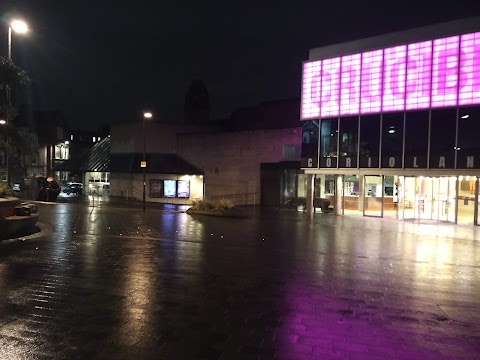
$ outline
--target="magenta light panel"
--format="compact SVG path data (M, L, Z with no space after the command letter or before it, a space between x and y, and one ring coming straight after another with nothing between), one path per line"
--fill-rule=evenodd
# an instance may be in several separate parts
M361 93L360 112L365 114L369 113L381 112L382 89L383 56L383 50L376 50L378 51L367 52L362 54L361 88Z
M409 44L407 50L408 57L407 66L407 72L406 95L409 95L405 97L407 110L415 109L430 108L431 86L431 80L432 76L431 72L432 64L432 41L426 41L424 42Z
M480 33L474 33L461 36L461 41L459 81L459 105L463 105L476 104L480 103Z
M340 78L340 58L330 59L324 60L322 64L321 89L321 93L320 100L322 104L320 111L321 117L329 117L338 115L339 111Z
M443 107L462 105L480 104L480 32L455 36L394 47L334 58L303 63L301 115L302 120L323 117L335 117L341 115L350 115Z
M360 84L361 62L361 54L357 54L355 55L349 55L341 58L342 69L341 73L340 102L340 114L359 114Z

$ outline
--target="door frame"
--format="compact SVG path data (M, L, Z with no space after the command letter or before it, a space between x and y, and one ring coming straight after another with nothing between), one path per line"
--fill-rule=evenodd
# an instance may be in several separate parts
M364 175L363 180L363 185L362 183L363 189L363 216L368 217L383 218L384 212L384 207L385 179L384 175ZM367 193L365 188L366 184L367 177L380 177L381 179L381 208L380 215L374 215L366 214L365 211L367 199Z

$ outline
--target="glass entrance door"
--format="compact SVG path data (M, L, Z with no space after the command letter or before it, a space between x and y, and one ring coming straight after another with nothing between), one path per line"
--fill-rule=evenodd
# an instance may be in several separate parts
M403 183L403 187L401 192L403 217L405 219L415 219L441 221L455 222L456 179L447 177L405 177Z
M459 185L458 191L457 204L458 209L457 222L458 224L467 225L479 225L479 218L478 214L479 202L479 198L478 194L479 190L479 180L475 177L464 176L460 176L458 181Z
M474 225L479 226L479 216L478 214L480 206L480 198L479 194L480 190L480 180L478 179L475 180L476 185L475 196L475 200L474 219Z
M364 210L363 212L364 216L368 216L383 217L383 209L384 187L384 181L383 176L377 175L365 175L364 180Z
M432 218L441 221L455 222L455 209L456 179L447 177L433 178L433 213Z

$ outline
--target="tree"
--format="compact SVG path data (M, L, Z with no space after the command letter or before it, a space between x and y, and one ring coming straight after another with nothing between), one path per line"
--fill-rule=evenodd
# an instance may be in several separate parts
M7 120L7 124L0 126L0 158L8 158L9 162L9 170L14 172L17 177L24 177L26 170L22 161L23 155L32 153L38 147L35 134L29 128L16 128L12 126L12 118L16 115L16 111L12 101L12 92L29 84L30 80L25 71L18 67L10 60L0 57L0 120Z
M12 92L19 88L26 86L31 82L26 72L17 66L10 60L0 57L0 116L2 116L9 120L13 119L16 113L11 100L12 96L11 97Z

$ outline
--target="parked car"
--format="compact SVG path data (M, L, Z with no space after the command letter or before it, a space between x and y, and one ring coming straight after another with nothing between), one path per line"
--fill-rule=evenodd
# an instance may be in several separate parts
M65 185L62 191L68 195L73 194L81 195L83 190L83 184L81 183L71 183L66 185Z

